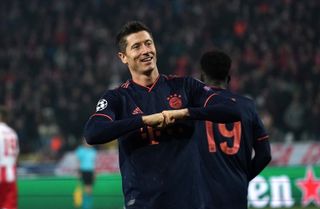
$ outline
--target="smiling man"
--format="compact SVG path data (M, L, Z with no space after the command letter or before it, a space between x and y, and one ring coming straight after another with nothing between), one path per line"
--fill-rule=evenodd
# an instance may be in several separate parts
M124 25L118 34L116 40L119 49L118 56L123 63L128 66L132 79L127 81L118 88L113 90L108 90L98 102L95 113L91 116L86 125L84 135L89 144L102 144L118 138L120 168L126 209L198 209L199 202L196 197L191 170L194 165L188 151L188 145L193 133L193 123L188 120L183 121L178 119L201 119L216 122L233 122L239 120L240 116L235 102L217 95L214 96L212 91L202 83L190 77L176 77L160 75L157 66L157 56L155 44L150 30L140 22L132 21ZM202 107L206 104L206 108Z
M156 63L156 51L154 43L152 38L149 32L145 31L140 31L127 37L127 43L133 43L128 46L120 41L120 50L121 50L118 54L122 62L128 66L130 70L133 80L137 83L143 86L147 86L153 84L157 78L158 78L159 74Z

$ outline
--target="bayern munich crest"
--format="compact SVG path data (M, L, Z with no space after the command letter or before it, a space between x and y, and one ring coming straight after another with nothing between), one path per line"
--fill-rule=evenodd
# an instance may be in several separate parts
M97 104L96 106L96 110L97 112L100 111L104 110L107 106L108 104L107 100L103 99L100 99Z
M182 107L182 100L181 95L175 94L168 96L167 99L169 102L169 106L174 109L178 109Z

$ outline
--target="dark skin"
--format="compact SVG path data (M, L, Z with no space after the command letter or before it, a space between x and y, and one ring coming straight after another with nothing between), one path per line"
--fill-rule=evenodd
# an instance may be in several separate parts
M202 81L208 85L217 87L225 89L226 88L227 88L231 80L231 77L229 76L224 80L220 80L212 79L204 73L202 71L201 76L201 81Z

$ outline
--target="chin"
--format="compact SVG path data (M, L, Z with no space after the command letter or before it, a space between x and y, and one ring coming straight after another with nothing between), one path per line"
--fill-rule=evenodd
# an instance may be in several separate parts
M143 69L143 73L146 74L150 74L156 69L153 67L147 67Z
M145 66L145 71L153 71L155 69L155 65L154 64L150 64L150 65Z
M152 71L156 68L148 68L144 70L144 72L149 73L154 72Z

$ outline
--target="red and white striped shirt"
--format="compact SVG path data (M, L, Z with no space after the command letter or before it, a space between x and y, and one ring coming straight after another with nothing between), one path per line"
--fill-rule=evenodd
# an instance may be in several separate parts
M16 163L19 152L19 148L18 139L16 132L6 124L2 122L0 122L0 183L3 182L14 182L16 179Z

